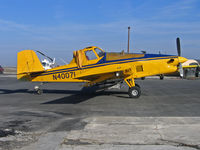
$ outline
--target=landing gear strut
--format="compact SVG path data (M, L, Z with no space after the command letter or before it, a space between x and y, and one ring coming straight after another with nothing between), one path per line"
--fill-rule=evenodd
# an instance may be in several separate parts
M129 79L125 79L125 81L129 87L128 94L130 97L131 98L139 98L141 94L141 90L139 85L137 84L135 84L134 79L135 78L127 78Z

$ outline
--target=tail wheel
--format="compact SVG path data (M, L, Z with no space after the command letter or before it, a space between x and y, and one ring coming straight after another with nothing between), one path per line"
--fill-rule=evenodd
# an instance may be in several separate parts
M43 92L42 88L41 90L39 86L35 86L34 89L36 93L36 94L41 95Z
M141 94L141 92L140 87L136 86L129 88L128 93L128 95L132 98L139 98Z
M42 88L41 90L40 88L37 92L38 95L41 95L43 92Z
M36 91L36 94L40 95L44 92L43 91L42 89L38 89L34 91Z

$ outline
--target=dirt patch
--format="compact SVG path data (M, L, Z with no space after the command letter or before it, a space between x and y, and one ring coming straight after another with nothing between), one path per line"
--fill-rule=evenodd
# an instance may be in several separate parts
M16 135L18 133L13 129L5 129L1 130L0 128L0 137L5 137L11 135Z
M13 120L3 123L3 127L0 127L5 130L5 129L14 130L24 131L26 131L24 132L29 131L29 127L28 127L27 123L31 121L32 120Z

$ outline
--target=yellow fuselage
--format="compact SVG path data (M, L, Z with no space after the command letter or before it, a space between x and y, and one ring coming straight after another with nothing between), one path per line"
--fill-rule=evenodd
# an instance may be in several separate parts
M121 60L112 62L97 64L96 63L88 65L83 65L83 67L78 69L76 63L72 64L66 65L47 70L41 73L35 73L31 74L31 81L52 82L86 82L89 80L88 78L84 79L84 77L96 75L102 75L111 73L116 72L123 72L123 74L119 74L121 78L131 75L135 78L139 78L147 76L155 75L160 74L172 73L177 71L177 66L179 62L179 61L178 57L170 56L166 57L152 58L145 59L147 58L142 59L126 60ZM172 59L175 61L171 63L167 63ZM120 78L113 74L113 78Z
M113 53L106 53L101 50L104 54L100 56L94 49L98 47L90 47L75 52L73 59L70 64L65 65L57 67L47 70L42 69L42 67L35 53L31 50L26 50L18 53L18 76L17 74L18 79L21 79L36 82L80 82L97 83L106 80L119 78L124 79L129 77L132 78L139 78L147 76L155 75L160 74L166 74L176 72L178 68L178 64L188 60L183 57L174 56L170 55L150 54L135 54ZM89 60L86 55L87 51L93 51L96 56L96 59Z

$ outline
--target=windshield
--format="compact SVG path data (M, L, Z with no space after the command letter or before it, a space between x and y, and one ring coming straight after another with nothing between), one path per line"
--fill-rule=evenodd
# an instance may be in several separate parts
M89 60L97 59L96 55L95 54L92 50L89 50L85 52L86 58Z
M104 52L98 48L96 48L94 49L98 56L100 57L104 56Z

